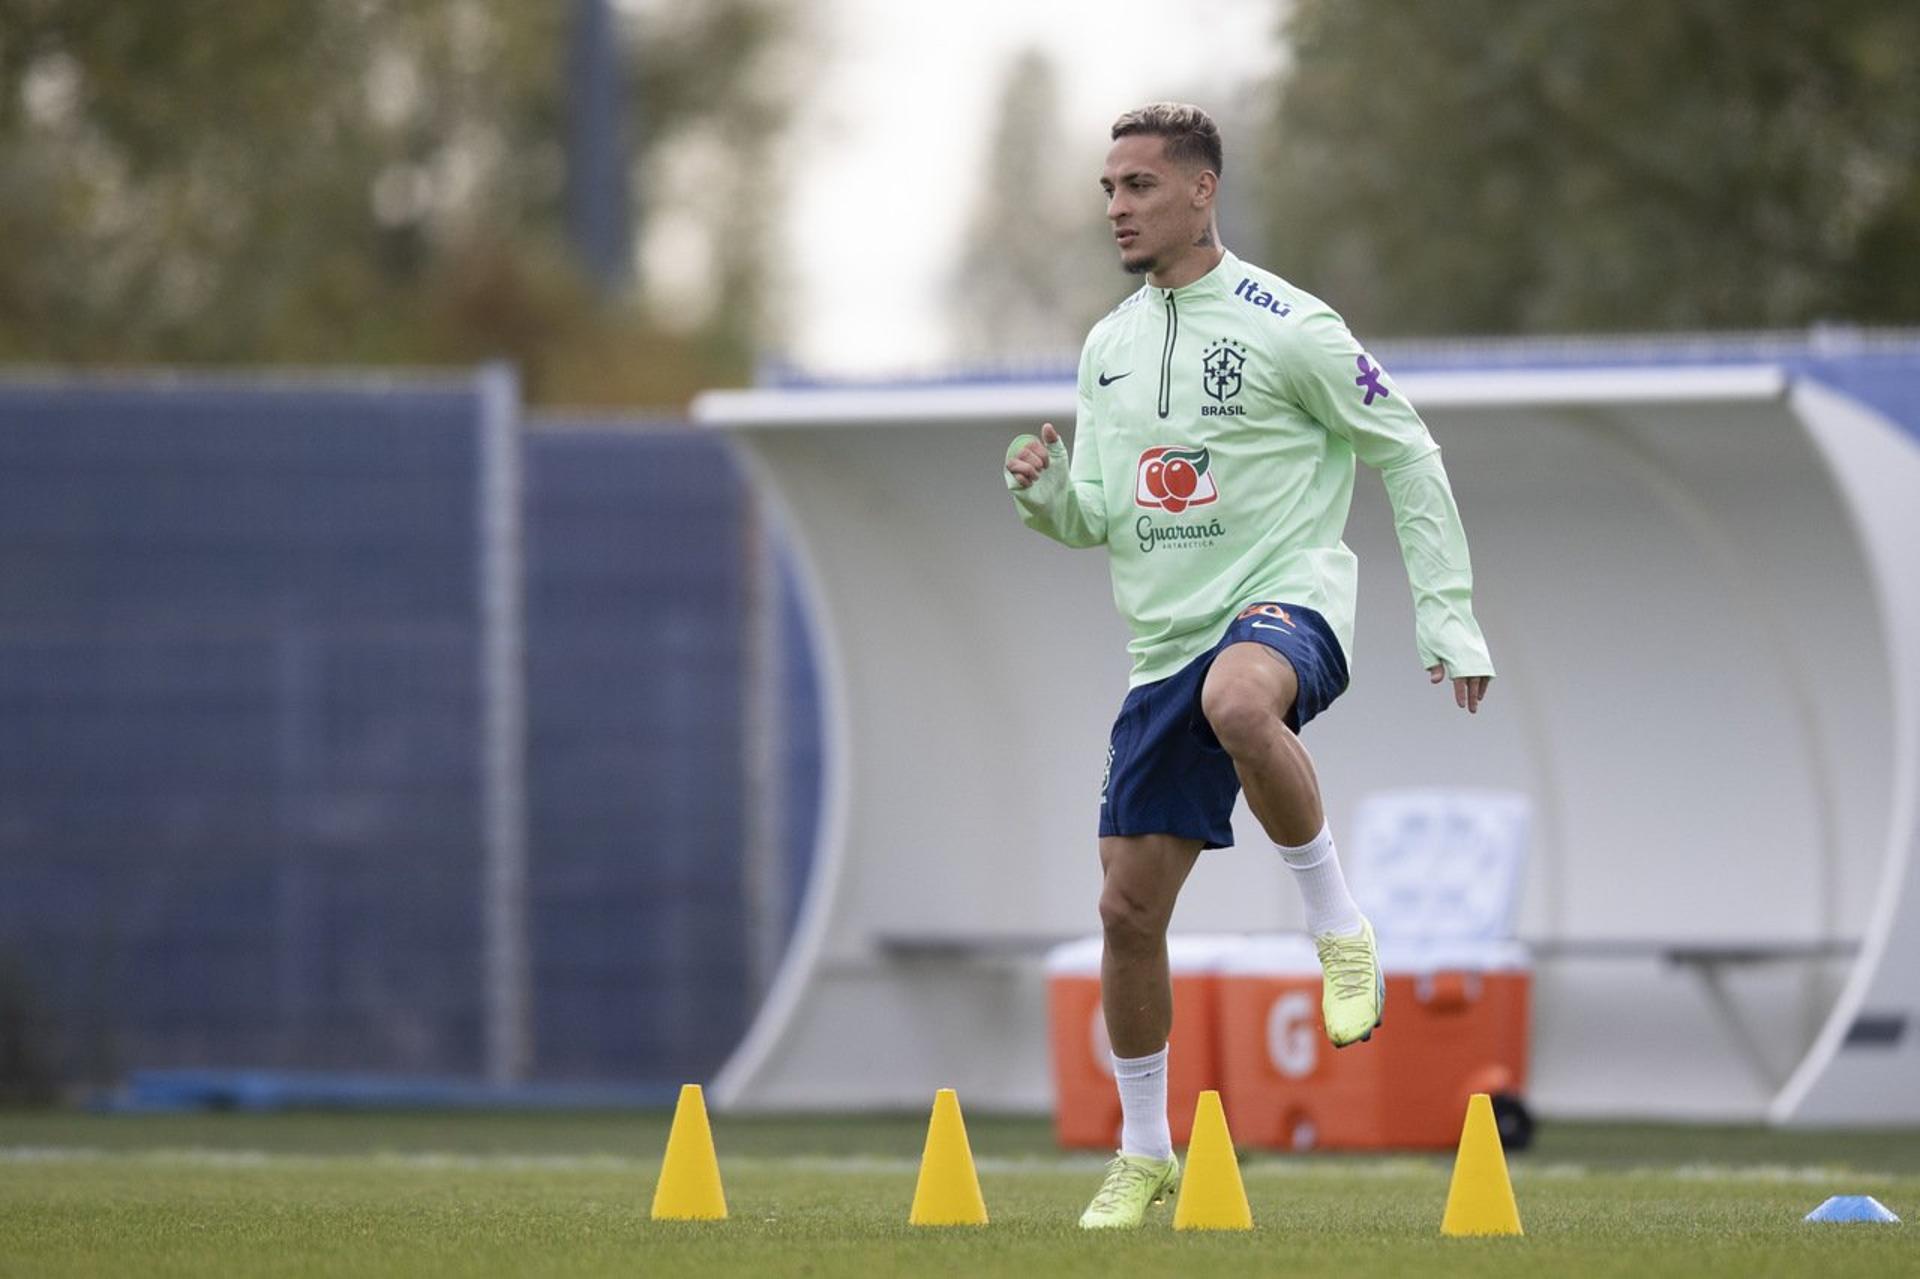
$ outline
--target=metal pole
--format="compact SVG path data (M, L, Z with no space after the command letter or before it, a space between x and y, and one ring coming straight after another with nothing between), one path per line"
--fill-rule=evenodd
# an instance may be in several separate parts
M486 1076L497 1087L525 1080L531 1066L530 951L527 912L528 849L526 779L526 704L521 436L518 426L518 380L509 366L495 364L478 373L480 398L478 483L479 607L481 630L481 785L483 960Z
M626 103L622 46L606 0L575 0L567 63L568 155L568 209L571 238L581 264L606 298L624 293L630 285L632 265L627 158L622 117Z

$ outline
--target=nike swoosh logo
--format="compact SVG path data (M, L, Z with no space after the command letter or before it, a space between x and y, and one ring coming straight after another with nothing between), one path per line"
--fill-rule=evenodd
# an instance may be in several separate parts
M1251 628L1262 629L1290 630L1290 627L1276 625L1255 621L1251 623Z
M1103 373L1099 375L1098 382L1101 387L1105 387L1130 375L1131 371L1115 375L1109 376Z

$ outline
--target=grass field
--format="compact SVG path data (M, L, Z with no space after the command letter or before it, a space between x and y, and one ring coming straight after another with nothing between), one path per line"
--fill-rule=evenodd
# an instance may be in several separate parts
M714 1121L732 1217L722 1224L652 1223L647 1212L668 1124L665 1115L344 1115L112 1117L0 1111L0 1274L13 1275L1022 1275L1499 1275L1920 1275L1920 1133L1783 1134L1751 1129L1544 1124L1535 1149L1512 1162L1526 1238L1452 1241L1437 1235L1450 1166L1447 1158L1248 1157L1243 1170L1258 1229L1250 1235L1174 1233L1165 1209L1138 1234L1086 1238L1073 1225L1099 1174L1096 1156L1061 1156L1042 1123L974 1116L968 1126L992 1223L983 1229L917 1230L906 1225L925 1117ZM1801 1215L1832 1193L1871 1193L1913 1225L1807 1226Z

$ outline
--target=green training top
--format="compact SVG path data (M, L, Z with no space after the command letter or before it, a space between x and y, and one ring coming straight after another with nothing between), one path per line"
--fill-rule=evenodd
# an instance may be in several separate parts
M1058 444L1040 480L1024 491L1006 476L1023 522L1071 547L1108 546L1115 603L1132 628L1133 686L1168 677L1214 644L1240 609L1257 601L1295 601L1323 614L1351 663L1357 559L1341 539L1351 503L1356 456L1382 472L1415 601L1418 651L1423 666L1445 663L1449 676L1493 675L1493 666L1471 607L1471 568L1466 540L1437 445L1408 400L1326 304L1228 252L1210 273L1178 290L1143 286L1092 328L1079 363L1077 422L1072 460Z

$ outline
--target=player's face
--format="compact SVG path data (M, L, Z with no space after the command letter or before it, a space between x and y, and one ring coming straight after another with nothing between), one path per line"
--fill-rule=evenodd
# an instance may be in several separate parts
M1142 275L1169 266L1207 226L1207 212L1197 190L1196 175L1165 157L1165 139L1152 135L1129 135L1116 140L1108 154L1100 185L1108 197L1107 212L1125 270Z

